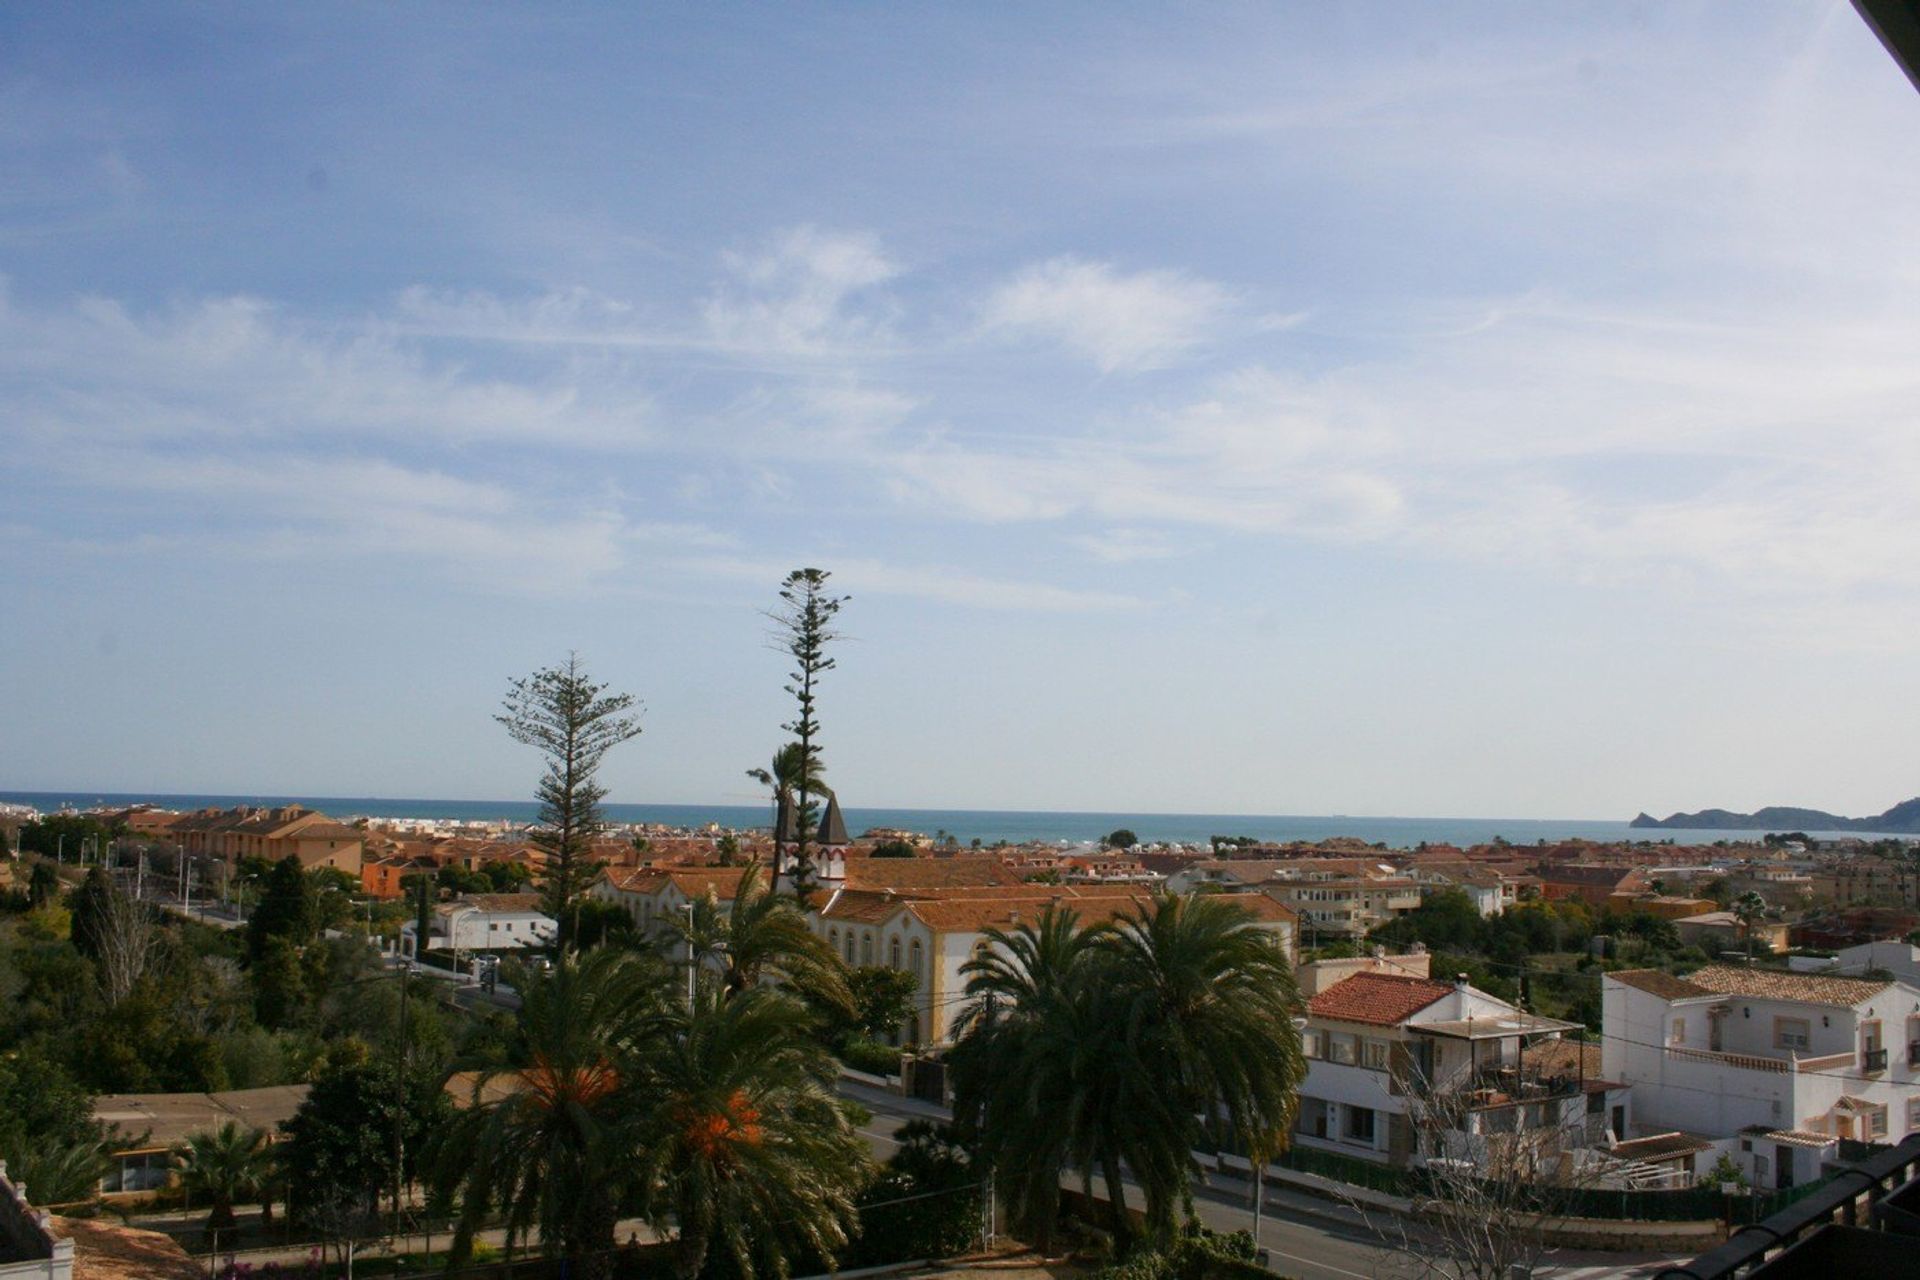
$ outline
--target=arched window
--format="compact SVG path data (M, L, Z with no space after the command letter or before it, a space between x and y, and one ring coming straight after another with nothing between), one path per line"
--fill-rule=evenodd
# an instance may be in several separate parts
M924 975L923 970L924 957L922 943L918 938L911 942L909 951L911 971L917 979L922 979Z
M845 936L844 945L845 962L849 965L853 965L855 958L855 933L850 929Z
M889 967L895 970L901 969L902 949L900 939L896 936L891 940L889 950Z
M872 934L869 932L862 935L861 956L861 964L868 966L872 966L874 958L874 939Z
M829 929L829 946L837 952L839 949L839 933L837 928Z

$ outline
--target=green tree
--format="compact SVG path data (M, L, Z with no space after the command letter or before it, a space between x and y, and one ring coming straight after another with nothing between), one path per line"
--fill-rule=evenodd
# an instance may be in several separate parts
M1073 1158L1086 1145L1097 1118L1077 1104L1089 1098L1093 1087L1086 1056L1070 1050L1065 1056L1049 1052L1064 1030L1092 1021L1102 928L1081 929L1073 910L1052 903L1035 922L1024 922L1012 930L988 929L988 946L964 967L968 1000L957 1025L961 1034L951 1056L957 1117L974 1129L981 1157L998 1172L1000 1191L1011 1211L1012 1226L1047 1254L1060 1204L1060 1179L1070 1160L1084 1171L1088 1161Z
M280 939L297 948L309 943L318 933L319 914L312 885L297 856L289 855L274 865L267 875L260 898L247 925L248 953L257 961L273 939Z
M902 839L894 839L877 843L869 852L869 857L904 859L916 857L918 852L912 844Z
M537 789L539 821L529 838L548 854L544 909L557 923L561 948L572 948L573 909L595 875L587 860L592 840L605 827L601 806L607 792L596 780L598 769L608 751L642 733L635 700L630 694L609 692L610 685L592 681L577 655L570 654L564 663L512 681L497 720L515 741L541 751L546 768Z
M0 1146L13 1180L27 1183L37 1204L62 1204L91 1197L110 1164L104 1153L105 1128L93 1119L91 1093L49 1055L30 1046L0 1056Z
M1110 833L1103 838L1102 843L1105 847L1123 850L1131 849L1139 843L1137 835L1130 829L1122 828Z
M684 945L689 938L703 972L716 972L726 996L735 996L770 978L830 1008L849 1011L852 1007L844 966L825 940L811 930L806 917L793 900L772 891L763 868L756 864L744 867L730 903L723 909L711 892L694 901L689 922L672 919L669 958L678 960L685 955Z
M1134 1230L1125 1210L1120 1169L1129 1168L1145 1195L1148 1232L1157 1244L1170 1243L1178 1208L1190 1198L1191 1151L1203 1143L1209 1118L1217 1116L1243 1148L1268 1157L1282 1148L1290 1131L1305 1064L1292 1018L1301 1005L1282 949L1229 896L1160 897L1111 929L1080 931L1070 912L1051 908L1036 925L991 935L995 946L967 966L970 998L953 1058L957 1115L975 1117L983 1153L1004 1175L1016 1219L1043 1240L1057 1208L1057 1181L1064 1168L1076 1168L1088 1184L1096 1167L1108 1186L1115 1243L1123 1253L1132 1247Z
M767 615L776 624L775 647L790 656L795 664L786 691L796 699L796 717L781 727L795 736L798 758L794 790L795 865L792 880L797 895L804 906L813 891L813 869L809 851L813 835L812 796L822 793L818 779L821 772L817 694L821 679L837 665L827 654L828 645L842 637L833 624L847 597L830 595L826 587L830 573L814 568L795 569L784 580L779 593L781 606ZM775 828L776 870L781 832Z
M663 1014L660 974L636 953L604 948L564 956L549 974L527 974L522 980L518 1059L527 1064L511 1075L489 1072L476 1084L473 1102L437 1140L432 1156L435 1185L442 1194L462 1193L454 1253L464 1257L491 1209L498 1209L511 1239L520 1240L537 1230L543 1252L550 1256L580 1258L587 1277L606 1276L619 1212L634 1189L636 1047ZM486 1090L497 1081L507 1086L498 1102L486 1103Z
M756 988L727 1000L705 992L691 1014L679 1010L650 1042L638 1086L644 1103L636 1161L650 1221L663 1234L670 1222L676 1230L675 1273L683 1280L701 1276L712 1250L719 1248L743 1277L787 1275L791 1258L808 1254L829 1257L846 1244L855 1224L855 1196L871 1171L864 1141L854 1130L832 1092L838 1068L807 1034L809 1014L792 996L770 988Z
M97 962L103 951L102 939L106 929L106 918L114 887L104 866L96 865L88 871L81 884L69 896L68 903L71 916L71 941L81 954Z
M887 1038L898 1031L913 1011L913 1000L918 985L913 973L881 966L863 966L854 969L848 976L854 1010L852 1029L861 1035L878 1040Z
M36 910L47 906L56 900L60 892L61 882L54 864L40 860L33 865L28 877L28 897L30 907Z
M1149 1163L1137 1148L1127 1154L1131 1165L1180 1172L1177 1187L1143 1174L1148 1228L1165 1244L1175 1227L1175 1208L1187 1197L1187 1153L1203 1144L1203 1117L1221 1116L1238 1145L1263 1165L1289 1142L1307 1065L1293 1018L1305 1009L1283 948L1231 896L1159 896L1151 906L1122 919L1109 942L1115 960L1114 995L1130 1029L1127 1048L1174 1099L1178 1125L1157 1137L1163 1146Z
M270 1177L272 1160L264 1134L230 1121L216 1129L192 1134L175 1156L182 1185L193 1198L210 1206L205 1229L216 1251L221 1234L232 1232L236 1227L235 1205L259 1200Z
M309 1094L285 1128L286 1140L275 1149L285 1174L292 1209L297 1217L343 1203L373 1212L381 1189L413 1178L429 1137L447 1128L451 1106L437 1079L423 1072L404 1071L392 1062L374 1062L364 1043L349 1040L334 1045L312 1083Z
M769 789L771 799L775 853L774 870L777 874L779 843L798 822L798 813L795 806L807 758L800 742L789 742L776 751L768 768L747 769L746 775ZM813 767L809 777L811 794L826 798L833 793L823 778L826 768L817 751L813 754ZM817 816L817 806L809 803L805 811L809 822Z

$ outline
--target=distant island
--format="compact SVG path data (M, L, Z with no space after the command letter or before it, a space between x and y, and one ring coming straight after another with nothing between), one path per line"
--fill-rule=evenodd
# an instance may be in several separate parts
M1707 809L1692 813L1675 813L1661 820L1643 812L1631 820L1630 826L1636 828L1798 831L1855 831L1891 834L1920 834L1920 796L1896 805L1874 817L1851 818L1814 809L1784 806L1769 806L1752 813L1739 813L1721 809Z

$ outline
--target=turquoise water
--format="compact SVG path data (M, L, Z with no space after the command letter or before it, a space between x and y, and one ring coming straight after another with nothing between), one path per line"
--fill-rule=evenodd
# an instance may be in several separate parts
M1626 821L1477 818L1443 818L908 809L850 807L844 812L849 830L855 833L874 827L894 827L931 834L944 831L966 841L1093 841L1119 828L1129 828L1144 841L1198 842L1217 834L1277 841L1312 840L1343 836L1403 849L1424 842L1467 846L1503 838L1517 845L1574 838L1609 841L1658 839L1695 845L1727 840L1757 841L1759 831L1661 831L1632 830ZM338 817L409 817L528 822L536 811L532 801L481 801L352 797L0 792L0 801L29 805L42 811L149 802L174 810L213 806L302 804ZM716 824L737 829L769 826L768 806L609 804L605 808L611 821L694 827Z

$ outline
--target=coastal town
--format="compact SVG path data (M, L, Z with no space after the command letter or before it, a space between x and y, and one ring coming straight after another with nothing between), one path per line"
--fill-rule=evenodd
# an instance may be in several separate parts
M1864 1155L1920 1135L1920 850L1909 840L1782 833L1750 841L1373 846L1348 838L1278 845L1224 833L1204 844L1141 844L1125 829L1085 843L974 843L902 830L848 831L838 795L829 793L809 831L812 885L796 918L870 997L870 1009L833 1047L855 1086L942 1110L955 1101L947 1059L964 1030L976 963L1055 912L1096 927L1143 913L1158 899L1200 896L1229 903L1286 958L1300 994L1303 1071L1291 1134L1267 1177L1300 1195L1387 1185L1454 1161L1481 1168L1505 1142L1590 1196L1608 1189L1693 1208L1674 1208L1668 1248L1722 1229L1729 1187L1756 1206L1787 1202ZM244 932L264 908L275 866L297 866L329 906L327 934L424 979L459 1016L500 1016L520 1003L511 980L551 954L563 930L543 895L552 852L528 823L335 816L297 805L176 811L143 803L112 809L5 815L0 890L26 905L77 891L98 875L185 927ZM672 958L686 947L696 913L724 918L744 892L795 895L796 811L788 795L778 813L785 830L604 826L584 848L592 869L574 936ZM110 1158L88 1192L114 1205L167 1204L179 1186L174 1144L237 1117L258 1131L282 1137L308 1096L299 1082L223 1090L215 1072L203 1092L103 1092L92 1104ZM1565 1248L1606 1242L1604 1226L1560 1223ZM1405 1086L1409 1078L1448 1082L1448 1106Z
M1912 727L1920 604L1920 0L1691 0L1683 4L942 3L246 5L0 5L0 1038L0 1280L1899 1280L1920 1276L1920 809Z

